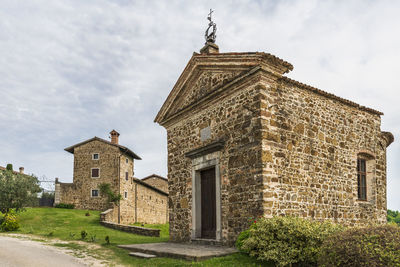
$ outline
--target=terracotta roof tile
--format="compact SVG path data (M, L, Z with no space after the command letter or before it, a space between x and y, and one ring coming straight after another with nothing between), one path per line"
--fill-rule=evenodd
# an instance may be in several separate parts
M66 148L64 150L73 154L74 152L74 148L82 145L95 140L99 141L118 147L124 152L136 159L141 160L141 158L131 150L128 148L124 146L117 144L111 143L111 142L95 136L95 137L92 138L74 145Z
M164 177L160 176L156 174L152 174L152 175L147 176L141 179L142 181L153 177L159 178L164 180L168 181L168 179Z

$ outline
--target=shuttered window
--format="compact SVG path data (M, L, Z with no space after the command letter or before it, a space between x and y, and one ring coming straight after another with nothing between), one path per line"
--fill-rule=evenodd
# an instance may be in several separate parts
M367 193L366 174L367 173L366 166L366 160L364 159L358 159L357 162L357 172L358 192L358 199L363 200L367 200Z
M100 172L99 168L92 168L91 171L91 177L94 178L99 178L99 172Z

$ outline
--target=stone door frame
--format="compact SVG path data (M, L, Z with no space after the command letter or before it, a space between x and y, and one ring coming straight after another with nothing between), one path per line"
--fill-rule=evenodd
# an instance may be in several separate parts
M220 166L220 151L225 143L219 141L187 153L186 156L192 159L192 220L191 239L197 239L201 238L201 171L206 169L215 168L216 204L216 231L215 240L219 242L222 238L221 226L221 189Z

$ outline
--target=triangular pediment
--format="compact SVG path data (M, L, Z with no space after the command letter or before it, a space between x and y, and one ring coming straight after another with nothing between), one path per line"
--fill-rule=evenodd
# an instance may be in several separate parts
M222 54L209 54L205 55L201 54L194 54L176 83L155 119L156 122L161 123L183 110L201 101L211 94L222 88L229 87L232 82L244 76L253 70L258 67L267 67L268 70L279 75L292 68L290 64L279 59L271 55L264 53L226 53Z
M217 89L233 80L246 72L250 69L248 67L244 68L237 67L228 69L215 68L211 68L207 68L197 69L192 75L175 99L174 104L169 110L166 116L172 115L188 106L189 106L199 101L204 97Z

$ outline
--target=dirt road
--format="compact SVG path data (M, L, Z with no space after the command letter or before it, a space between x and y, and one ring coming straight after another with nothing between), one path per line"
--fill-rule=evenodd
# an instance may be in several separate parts
M0 236L0 266L5 267L16 267L25 266L34 267L38 266L43 267L51 266L64 267L78 267L87 266L79 259L67 254L60 249L42 244L42 243L29 240L25 240L4 236Z

